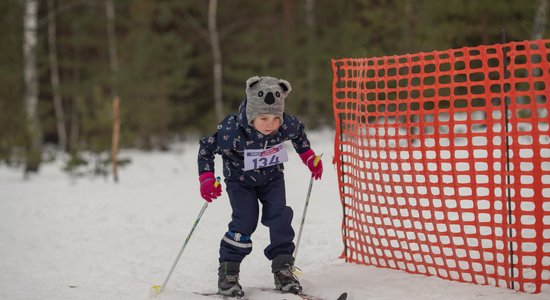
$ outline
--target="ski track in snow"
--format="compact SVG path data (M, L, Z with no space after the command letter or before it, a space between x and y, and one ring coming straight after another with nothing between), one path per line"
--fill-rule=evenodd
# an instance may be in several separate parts
M123 151L120 156L132 159L132 163L120 170L120 183L116 184L109 179L84 177L73 179L61 171L63 164L62 159L43 165L39 175L23 181L21 171L0 166L0 299L79 299L83 300L110 299L149 299L150 286L162 284L203 203L198 191L196 163L198 140L175 145L170 152ZM306 293L330 300L347 291L349 300L375 299L379 300L392 299L444 300L449 299L550 299L550 286L543 286L543 293L536 295L519 293L506 289L447 281L438 278L410 274L400 271L345 263L339 256L343 250L340 227L342 216L335 168L332 164L334 132L330 130L309 133L313 148L318 154L323 153L324 169L323 180L314 184L296 264L302 269L301 281ZM209 205L179 262L165 290L157 299L217 299L194 294L216 291L219 242L230 219L230 207L225 193ZM269 241L267 228L260 224L253 237L254 249L241 266L241 280L247 299L282 300L302 299L294 295L285 295L259 290L274 286L269 263L262 253ZM285 163L288 202L294 211L294 229L298 232L309 181L309 173L288 142L289 162ZM217 174L221 175L221 159L217 157Z

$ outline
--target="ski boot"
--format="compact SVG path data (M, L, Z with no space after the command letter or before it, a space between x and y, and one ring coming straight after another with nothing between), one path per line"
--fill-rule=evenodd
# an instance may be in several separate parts
M292 293L298 295L302 295L302 288L299 281L297 277L294 273L296 269L293 264L294 260L293 256L287 255L279 255L273 260L272 264L272 268L274 276L274 281L276 289L288 293Z
M239 283L239 271L240 263L236 262L222 262L218 270L218 292L220 295L239 298L244 296L244 291L243 293L242 287Z

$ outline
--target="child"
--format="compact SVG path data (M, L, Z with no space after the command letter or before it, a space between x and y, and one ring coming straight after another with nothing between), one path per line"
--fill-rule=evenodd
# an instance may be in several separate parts
M253 76L246 81L246 98L241 105L237 114L228 115L217 127L217 132L209 137L201 138L198 159L198 165L201 196L209 202L221 195L221 185L215 185L214 164L214 154L222 155L226 188L232 209L232 219L221 241L218 274L218 292L223 295L242 297L244 293L238 279L241 261L253 250L251 237L257 226L260 208L258 201L262 204L262 213L261 222L270 229L270 245L263 250L265 255L271 262L276 288L284 292L301 293L301 285L293 273L294 231L291 225L293 210L286 205L283 165L288 159L283 142L291 140L294 148L311 172L315 179L321 179L323 169L321 161L315 162L316 156L304 131L304 125L296 118L284 112L284 100L292 89L288 81L271 77Z

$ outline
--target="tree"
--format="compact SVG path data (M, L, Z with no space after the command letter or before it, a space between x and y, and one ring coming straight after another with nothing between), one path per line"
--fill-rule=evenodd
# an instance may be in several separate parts
M534 40L543 38L545 30L548 11L548 0L539 0L537 5L536 10L535 16L533 24L533 29L531 37Z
M113 126L111 146L111 161L113 176L116 183L119 179L118 174L118 168L117 161L119 144L120 124L120 98L118 92L118 80L119 66L117 53L117 49L115 25L115 10L113 0L106 0L107 31L109 54L109 63L111 75L111 87L113 114Z
M55 8L55 4L54 0L48 0L48 41L49 49L48 49L50 69L50 74L52 90L52 94L56 119L56 125L59 147L62 151L67 151L67 132L65 124L65 116L60 89L60 82L58 62L57 48Z
M315 119L314 117L318 104L318 100L315 96L315 92L316 72L316 63L314 52L315 54L316 37L315 30L316 30L315 7L315 0L306 0L306 5L305 9L306 13L307 37L307 41L308 53L311 53L307 57L307 70L306 81L307 91L306 98L308 99L307 104L307 121L311 122Z
M214 94L215 111L218 121L222 120L224 116L223 108L222 89L222 59L221 50L218 33L217 26L217 8L218 0L209 0L208 25L208 29L212 51L213 61L213 72Z
M38 4L37 0L25 0L25 10L23 19L24 27L23 52L24 62L24 80L25 86L24 97L24 101L26 116L26 125L29 142L25 168L25 174L27 175L32 172L37 172L41 162L42 140L42 135L40 122L38 114L38 102L39 84L37 74L36 52L38 36L37 31L37 22Z

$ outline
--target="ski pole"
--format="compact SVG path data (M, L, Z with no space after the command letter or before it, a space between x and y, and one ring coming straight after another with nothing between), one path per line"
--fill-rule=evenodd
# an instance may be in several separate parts
M190 232L187 237L174 262L164 282L161 286L157 285L152 286L152 292L155 296L159 295L163 291L173 272L192 235L201 218L205 211L208 206L208 202L205 202L200 211L194 223ZM219 176L213 186L217 187L220 181L220 177Z
M314 178L312 173L312 175L310 179L309 186L306 199L302 217L299 231L293 256L295 259L297 256L297 254L303 228L308 207L310 197ZM320 161L323 154L322 153L314 159L314 166L317 166L318 162Z

